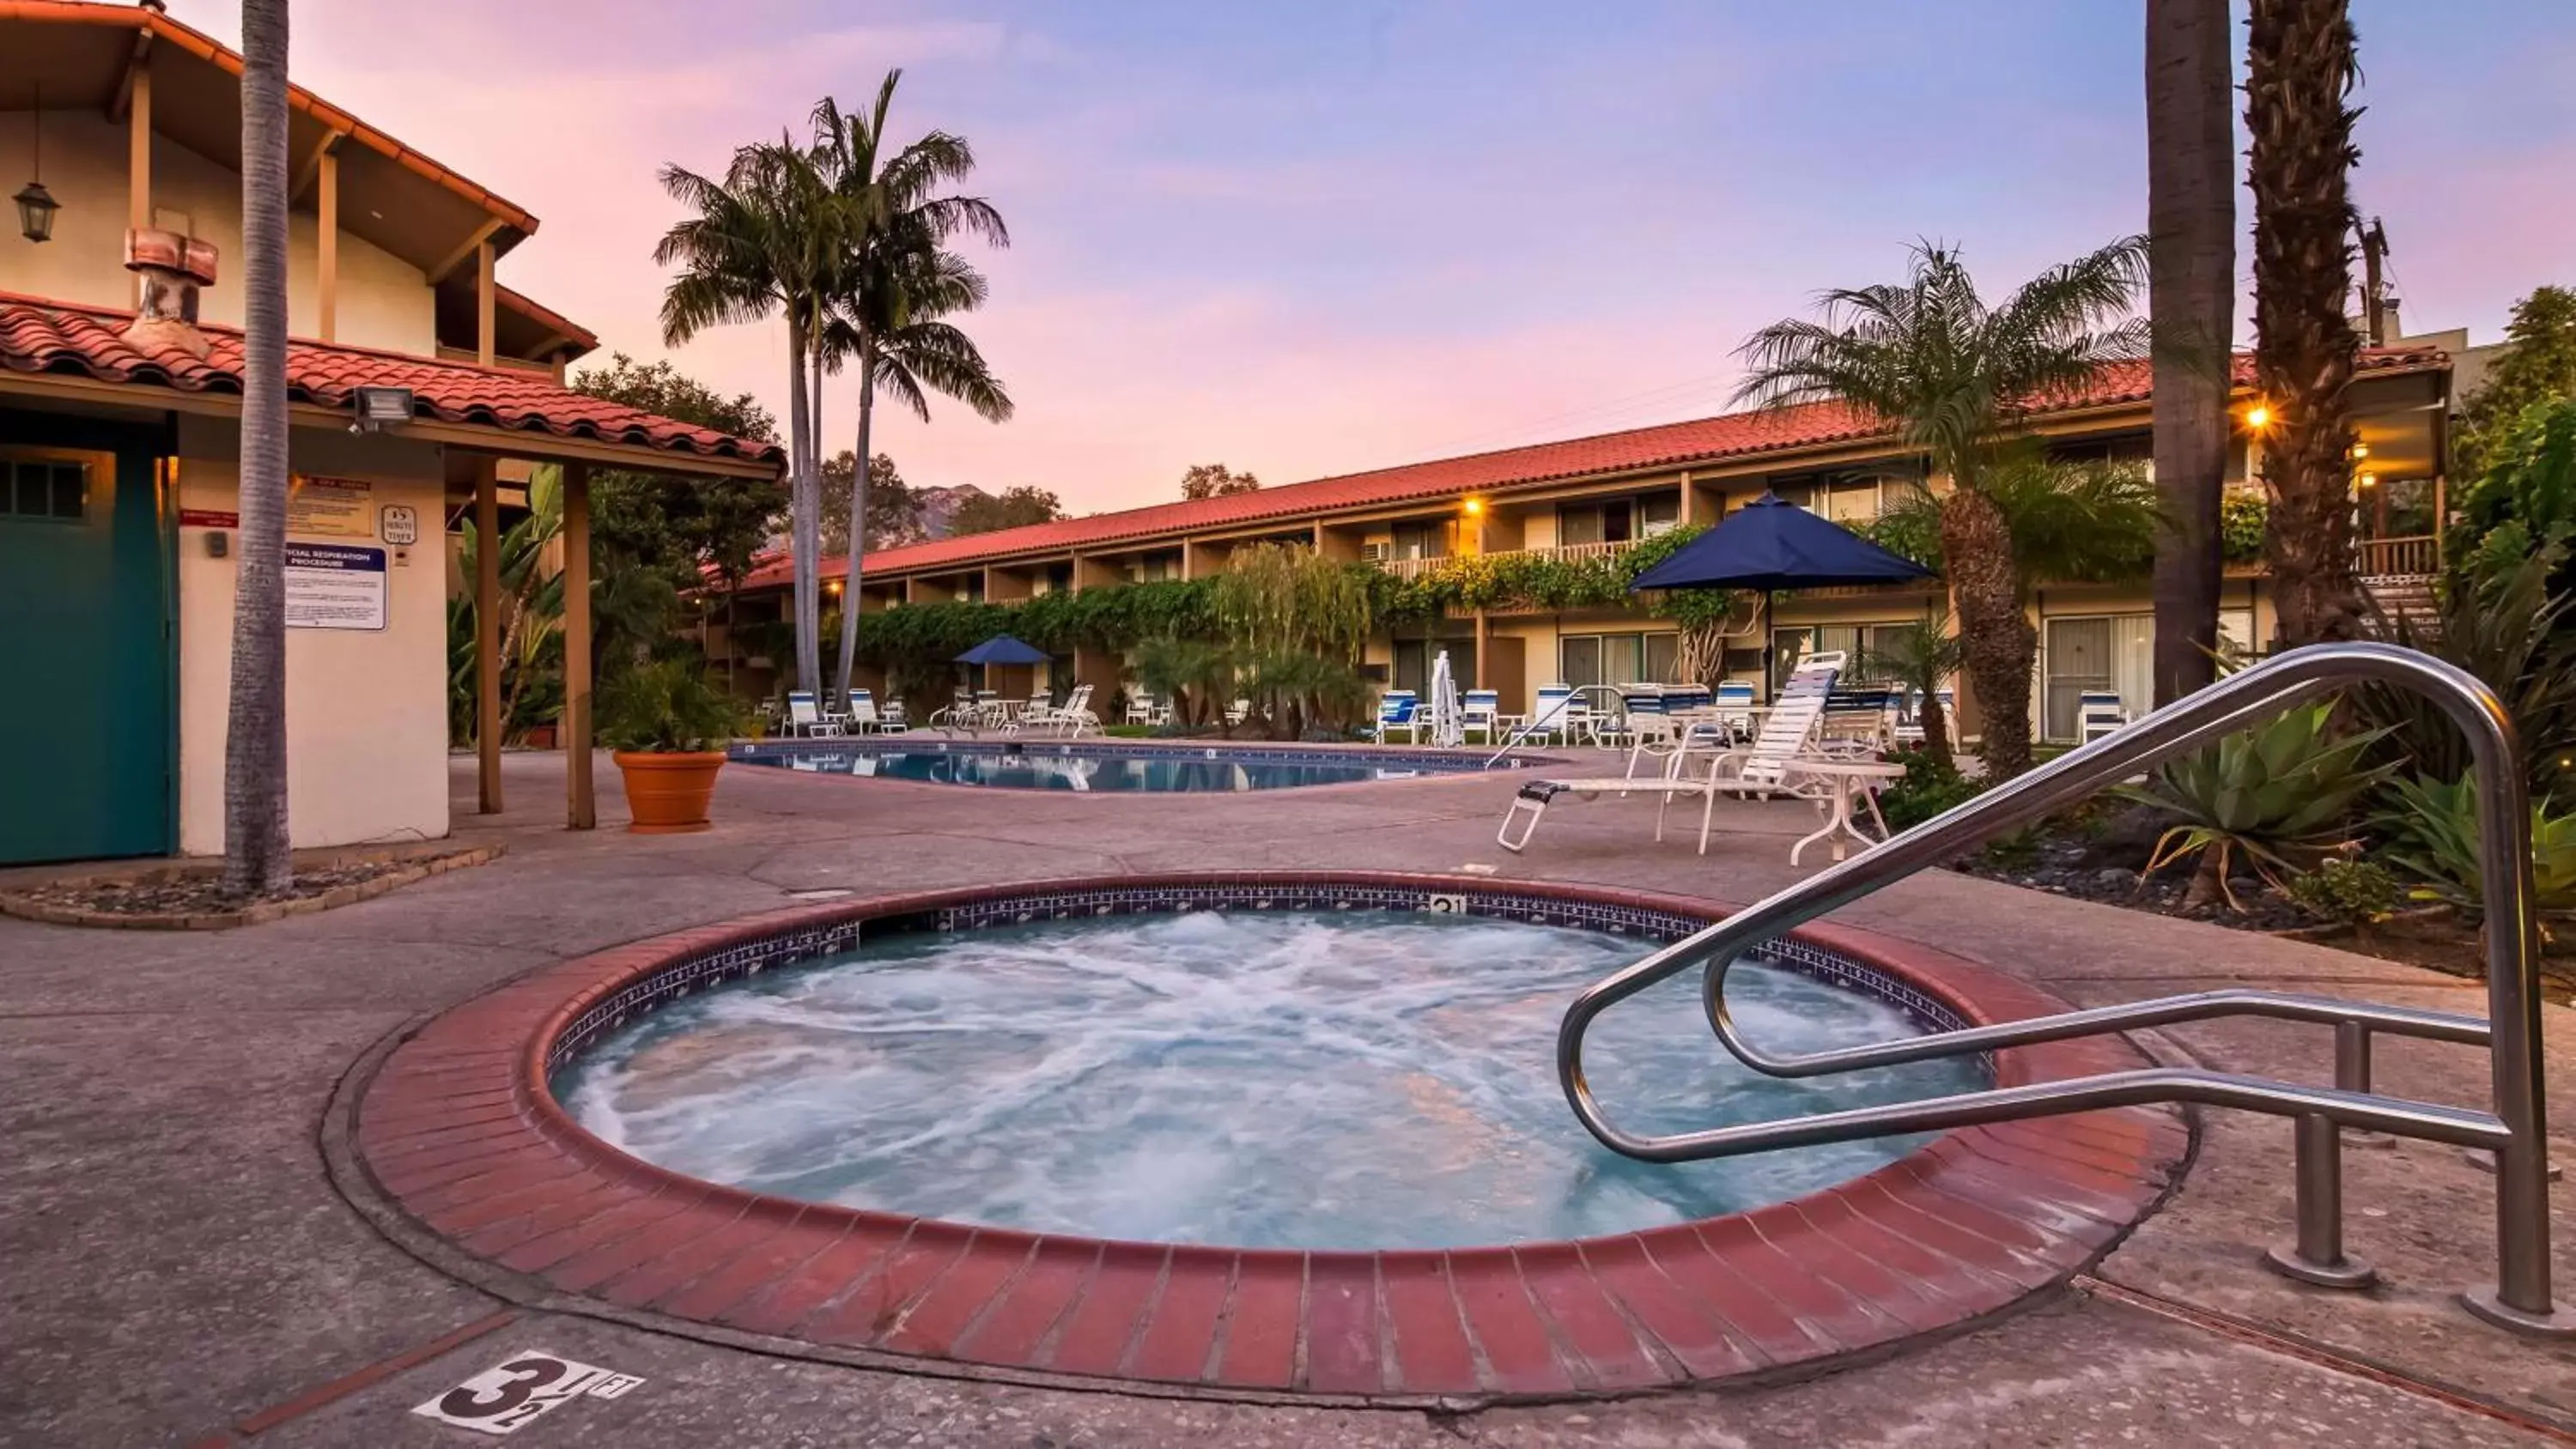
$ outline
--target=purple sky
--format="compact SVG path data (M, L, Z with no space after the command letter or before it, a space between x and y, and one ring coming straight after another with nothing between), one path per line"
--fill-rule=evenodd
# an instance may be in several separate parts
M1728 406L1736 341L1827 287L1888 279L1917 235L1959 240L1991 291L2144 223L2140 10L2136 3L1544 4L850 3L846 0L305 1L296 7L295 78L538 214L543 230L502 265L503 279L598 331L606 347L660 356L652 242L675 214L653 179L666 160L715 172L736 143L793 127L826 92L857 105L898 64L897 133L940 127L968 136L983 161L974 186L1007 214L1016 245L986 258L994 301L967 324L1020 404L1008 425L942 406L930 426L883 415L877 437L916 484L1047 485L1077 513L1168 499L1186 465L1219 459L1279 482L1707 414ZM2387 221L2410 330L2465 324L2490 341L2514 298L2541 281L2576 282L2576 109L2562 100L2576 45L2563 0L2484 0L2472 10L2401 0L2355 0L2367 85L2358 202ZM716 331L675 354L681 367L716 386L784 398L783 330L774 324ZM173 15L234 42L237 8L223 0L172 0ZM848 447L852 388L841 382L827 411L830 447Z

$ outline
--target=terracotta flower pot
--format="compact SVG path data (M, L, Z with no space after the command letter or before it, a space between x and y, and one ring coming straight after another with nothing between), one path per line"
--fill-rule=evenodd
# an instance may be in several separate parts
M630 833L684 833L710 829L710 805L718 775L728 756L723 752L662 753L617 751L612 757L622 773L631 816Z

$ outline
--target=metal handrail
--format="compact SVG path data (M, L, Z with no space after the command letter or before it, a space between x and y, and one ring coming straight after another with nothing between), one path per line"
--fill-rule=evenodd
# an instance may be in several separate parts
M2169 705L1657 952L1585 990L1566 1011L1558 1038L1559 1079L1578 1119L1610 1149L1645 1161L1674 1162L2142 1103L2197 1101L2300 1118L2300 1251L2276 1255L2276 1266L2314 1282L2367 1283L2341 1263L2336 1125L2493 1148L2497 1172L2498 1284L2463 1296L2480 1317L2531 1334L2576 1334L2576 1317L2555 1310L2550 1285L2546 1150L2528 806L2511 719L2491 689L2459 667L2393 645L2359 642L2294 649ZM2304 700L2365 680L2403 687L2427 696L2470 736L2478 791L2489 998L2488 1019L2255 990L2205 992L1806 1055L1772 1056L1744 1040L1723 994L1727 970L1750 948L2163 760L2198 749ZM2339 1069L2336 1090L2182 1067L2123 1072L1663 1136L1629 1134L1605 1119L1584 1076L1581 1051L1589 1025L1611 1006L1694 966L1705 966L1704 1006L1720 1042L1743 1063L1772 1076L1805 1077L2207 1017L2253 1015L2336 1025ZM2492 1111L2479 1112L2368 1093L2368 1038L2372 1031L2490 1047Z
M1516 729L1491 756L1486 759L1480 768L1489 769L1508 755L1526 737L1541 730L1551 719L1564 713L1578 696L1588 697L1593 690L1607 691L1616 697L1616 688L1606 685L1586 685L1572 688L1548 710L1543 710Z

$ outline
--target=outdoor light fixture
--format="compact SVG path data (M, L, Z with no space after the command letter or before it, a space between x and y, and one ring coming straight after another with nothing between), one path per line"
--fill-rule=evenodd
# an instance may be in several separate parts
M2271 421L2271 412L2266 404L2256 403L2247 408L2244 414L2244 422L2250 430L2261 431L2267 428Z
M1462 510L1468 517L1480 516L1485 511L1485 503L1481 498L1469 497L1462 503Z
M2355 442L2350 449L2350 455L2353 460L2358 461L2367 458L2371 452L2367 443Z
M2368 470L2362 470L2357 477L2357 483L2360 488L2367 489L2373 487L2377 481L2374 473Z
M33 140L32 151L34 178L13 197L18 212L22 233L30 242L43 243L50 239L55 216L61 208L41 182L41 89L36 94L36 108L31 115Z
M375 386L361 386L354 390L355 421L351 425L351 432L373 432L411 421L413 416L414 394L410 388Z

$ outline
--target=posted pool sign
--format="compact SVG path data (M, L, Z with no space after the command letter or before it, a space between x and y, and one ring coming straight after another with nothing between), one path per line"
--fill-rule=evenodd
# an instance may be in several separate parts
M387 554L383 548L290 541L285 542L284 581L286 624L289 628L352 630L381 630L387 627Z

